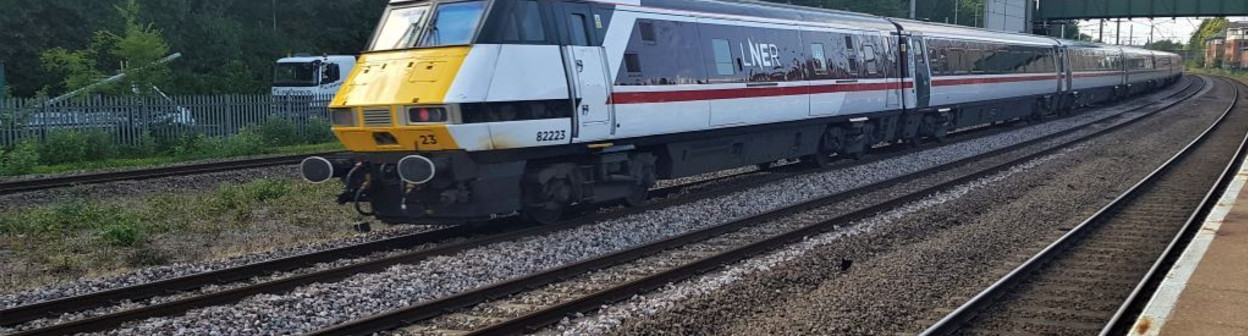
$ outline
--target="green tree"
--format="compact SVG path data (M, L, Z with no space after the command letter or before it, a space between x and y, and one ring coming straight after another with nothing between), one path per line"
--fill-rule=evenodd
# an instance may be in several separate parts
M134 88L143 93L149 93L153 87L161 85L167 80L169 73L169 68L167 64L158 64L157 62L168 55L170 49L160 30L155 28L153 23L142 23L139 17L141 9L137 0L131 0L117 8L125 23L124 29L121 35L112 34L110 40L114 41L111 51L113 56L123 61L126 67L122 69L126 76L123 81L126 86Z
M1204 20L1193 35L1189 40L1188 46L1195 50L1204 50L1206 42L1208 39L1215 35L1224 33L1230 21L1223 17L1217 17ZM1204 64L1204 52L1196 52L1195 56L1197 64Z
M1181 51L1186 49L1186 46L1180 43L1168 40L1160 40L1144 45L1144 48L1154 50L1175 52L1173 51Z
M45 88L46 92L63 92L85 87L94 83L103 77L103 72L97 69L97 64L94 58L88 50L71 51L59 47L40 53L40 60L43 68L51 74L58 75L64 79L59 83L50 84Z
M170 51L159 30L154 28L150 23L145 24L140 22L139 15L141 10L137 0L129 0L125 4L114 7L123 19L124 24L120 34L104 30L96 31L88 48L73 51L58 47L40 53L42 68L50 73L61 76L63 80L55 86L44 87L49 92L62 93L87 87L106 77L106 72L100 69L117 61L124 65L121 71L126 74L120 85L112 84L95 87L92 91L99 92L121 93L130 88L138 89L140 93L148 93L152 87L163 83L168 76L169 70L166 64L154 64Z
M63 84L63 79L56 76L49 76L41 65L40 52L59 47L71 50L86 48L92 42L94 30L109 25L107 17L100 14L110 12L112 4L106 1L54 0L6 0L3 13L0 17L0 46L0 62L5 62L9 83L15 96L22 97L34 96L37 91L45 87Z

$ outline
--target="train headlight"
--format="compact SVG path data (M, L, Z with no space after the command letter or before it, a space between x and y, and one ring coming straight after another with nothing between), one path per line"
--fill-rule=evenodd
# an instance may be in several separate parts
M449 114L447 109L439 107L410 107L407 109L408 123L428 123L447 122L449 119Z
M429 182L435 177L437 168L431 159L418 155L411 155L400 160L398 164L398 174L401 179L409 183L418 184L423 184Z
M345 108L341 109L331 109L330 112L332 125L338 127L353 127L357 126L357 119L355 111L349 108Z

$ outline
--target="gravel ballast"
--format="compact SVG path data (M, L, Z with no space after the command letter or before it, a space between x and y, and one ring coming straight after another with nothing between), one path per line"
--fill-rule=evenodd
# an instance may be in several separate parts
M151 319L110 332L117 335L146 333L175 334L282 334L308 331L375 313L460 292L493 282L528 274L592 256L663 238L741 217L930 167L1080 125L1104 116L1118 113L1131 106L1120 106L986 137L972 142L956 144L846 169L796 177L752 190L618 219L550 234L482 247L451 256L433 258L416 264L395 266L382 273L358 275L338 283L310 285L287 294L255 296L234 305L200 309L179 317Z

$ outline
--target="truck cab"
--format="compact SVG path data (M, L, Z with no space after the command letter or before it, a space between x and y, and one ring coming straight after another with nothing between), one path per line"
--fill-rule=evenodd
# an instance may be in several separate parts
M308 55L296 55L278 60L274 72L272 95L276 97L304 96L325 97L334 95L343 86L348 74L355 66L356 60L355 56L343 55L314 56Z

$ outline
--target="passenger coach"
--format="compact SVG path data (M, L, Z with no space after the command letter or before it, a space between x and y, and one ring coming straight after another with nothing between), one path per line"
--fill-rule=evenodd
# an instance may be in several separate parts
M558 220L569 205L619 201L631 205L642 204L655 181L792 158L817 167L837 156L857 157L877 143L915 143L969 127L1020 119L1033 120L1159 88L1181 76L1181 60L1172 54L785 5L743 1L665 0L599 1L511 0L507 1L393 1L385 13L370 45L331 106L334 131L351 153L340 157L308 159L302 167L305 177L317 183L341 177L347 188L338 199L386 222L473 221L519 213L544 224Z

